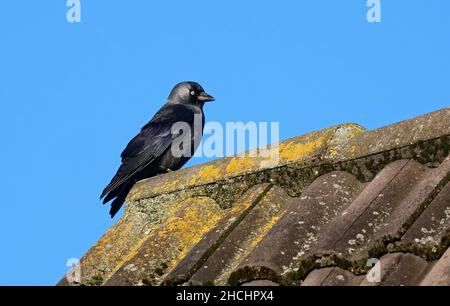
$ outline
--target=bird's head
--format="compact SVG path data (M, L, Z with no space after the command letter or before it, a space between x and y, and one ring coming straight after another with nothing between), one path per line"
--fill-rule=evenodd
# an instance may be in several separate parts
M207 94L200 84L193 82L189 81L187 82L178 83L172 90L168 98L168 102L171 103L187 104L203 106L204 103L216 100L211 95Z

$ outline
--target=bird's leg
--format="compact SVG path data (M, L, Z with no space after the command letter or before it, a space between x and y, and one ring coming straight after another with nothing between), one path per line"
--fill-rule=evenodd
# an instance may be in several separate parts
M167 173L173 172L174 171L169 168L167 168L166 170L166 174Z

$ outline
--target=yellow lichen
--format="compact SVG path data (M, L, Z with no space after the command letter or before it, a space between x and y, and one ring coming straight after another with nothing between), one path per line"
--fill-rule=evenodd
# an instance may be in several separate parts
M252 189L250 194L250 192L248 192L240 199L227 211L227 216L225 217L230 218L239 215L245 210L251 206L262 192L267 188L267 185L260 185Z
M259 243L279 220L284 214L284 212L283 211L280 215L276 215L272 216L270 220L260 229L259 234L252 239L248 245L248 249L251 250Z
M294 161L299 160L309 155L315 151L323 145L324 141L324 136L322 135L309 141L303 142L298 142L294 140L286 142L280 144L280 159L284 161Z
M131 251L137 249L139 245L139 240L143 237L137 235L139 224L134 220L134 216L130 215L126 215L119 220L114 226L107 231L82 259L82 267L89 269L98 266L102 266L104 271L103 279L107 278L114 273L124 260L124 250ZM91 273L95 273L98 271L85 271Z
M252 169L254 165L254 161L252 157L235 157L230 160L230 161L225 170L226 174L233 173L241 173L245 171L250 170Z
M181 259L185 257L190 248L198 242L223 216L223 212L211 199L204 197L200 197L193 199L187 199L180 211L168 218L162 227L153 233L157 238L159 245L167 250L171 248L177 250L175 256L169 261L168 266L169 269L173 268Z
M188 183L188 185L190 185L198 183L205 182L218 179L221 177L221 173L220 168L211 165L201 168L195 175L194 174Z
M155 232L160 228L161 224L151 224L145 223L134 214L124 215L112 228L110 228L88 252L83 258L83 267L89 267L102 266L104 270L103 279L107 279L127 262L136 256L144 242L148 239L149 235ZM164 216L171 216L175 214L185 202L183 201L179 201L164 205L165 211Z
M166 181L165 183L158 186L157 189L160 192L168 191L169 190L173 190L180 186L180 180L179 178L173 179L169 181Z

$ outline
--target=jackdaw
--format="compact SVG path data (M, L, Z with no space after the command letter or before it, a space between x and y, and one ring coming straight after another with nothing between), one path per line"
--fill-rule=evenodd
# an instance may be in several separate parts
M188 161L198 146L202 136L205 119L203 110L204 102L214 101L213 97L205 92L201 85L195 82L183 82L176 85L172 90L165 104L129 143L121 154L122 162L116 174L108 185L103 191L100 198L106 197L102 200L104 204L114 199L111 205L110 214L113 218L124 202L129 191L137 181L179 169ZM182 129L173 129L174 125L181 124L191 129L188 134ZM177 146L176 150L172 149L173 144ZM190 141L186 141L185 137L190 137Z

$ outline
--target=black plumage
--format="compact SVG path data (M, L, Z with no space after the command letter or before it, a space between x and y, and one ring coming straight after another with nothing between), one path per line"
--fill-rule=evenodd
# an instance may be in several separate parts
M163 173L180 169L189 159L197 147L203 131L204 120L203 106L205 102L215 100L212 96L208 95L198 83L192 82L183 82L176 85L172 90L166 103L129 143L121 154L122 162L116 174L108 185L103 191L100 198L104 197L103 204L113 199L110 212L111 218L117 213L135 182ZM173 155L172 144L176 142L177 138L188 136L178 131L172 132L174 124L182 122L186 123L191 129L191 152L182 156ZM200 131L195 131L199 128L194 126L196 117L201 119Z

